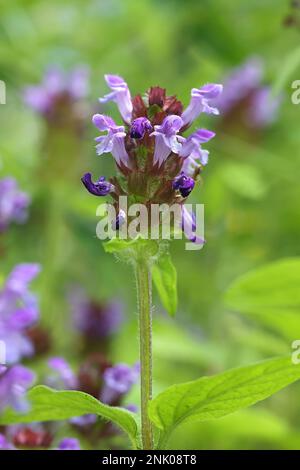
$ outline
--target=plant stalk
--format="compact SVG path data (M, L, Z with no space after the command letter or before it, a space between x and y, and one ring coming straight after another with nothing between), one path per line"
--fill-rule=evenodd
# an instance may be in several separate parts
M148 406L149 402L152 398L152 310L151 306L152 300L152 284L150 267L147 258L141 256L136 262L135 268L136 274L138 300L139 320L140 346L141 381L141 418L142 442L144 450L152 450L154 446L153 441L153 433L152 424L148 415Z

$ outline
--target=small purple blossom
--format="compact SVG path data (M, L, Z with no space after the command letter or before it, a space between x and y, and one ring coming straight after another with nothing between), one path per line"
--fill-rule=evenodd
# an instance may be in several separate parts
M121 209L116 217L116 219L113 223L112 221L112 229L116 231L120 229L125 222L127 217L125 211Z
M101 155L104 153L111 153L115 159L118 165L123 164L128 167L130 166L127 152L125 148L125 139L126 135L124 126L117 126L112 118L108 116L103 115L99 114L95 114L92 119L93 124L102 132L107 132L106 136L100 136L95 139L98 143L96 146L97 154Z
M34 373L30 370L20 365L15 365L8 368L0 365L0 411L9 406L20 412L26 412L29 407L26 397L26 391L33 383L35 379Z
M83 427L89 426L95 424L97 421L97 415L92 414L88 414L86 415L75 417L70 419L70 423L76 426Z
M180 152L180 156L184 158L185 160L183 164L183 170L186 174L191 175L193 174L194 170L199 164L206 165L208 161L209 152L202 148L201 144L207 142L215 136L215 133L206 129L199 129L188 137L184 143Z
M19 190L17 183L15 179L10 177L7 177L0 180L0 232L6 230L11 222L24 223L27 219L28 214L27 212L28 206L30 202L30 197L25 193Z
M173 181L173 189L178 190L182 196L183 197L185 198L190 194L194 187L195 183L194 179L188 176L183 172L181 172Z
M116 75L112 75L106 74L105 78L107 85L111 88L112 92L99 99L100 103L105 103L109 101L114 101L117 105L120 113L123 119L126 123L130 123L132 114L133 107L131 99L131 95L127 84L122 77Z
M5 340L6 350L6 360L8 364L14 363L18 362L21 358L30 356L34 353L34 349L30 340L26 334L26 330L37 321L39 313L36 297L28 290L29 284L36 276L40 270L39 264L28 264L24 263L16 266L8 277L0 293L0 339Z
M49 359L48 365L53 372L52 374L48 376L47 381L49 385L59 389L63 388L70 389L76 389L78 384L77 385L77 380L76 376L73 372L70 365L64 358L60 357L54 357Z
M82 182L88 191L92 194L98 196L105 196L114 191L114 187L110 182L106 181L104 176L102 176L95 182L92 181L92 178L91 173L86 173L81 179Z
M65 450L63 451L70 450L81 450L80 444L78 439L74 438L64 438L59 442L57 450Z
M139 376L140 370L139 364L135 364L133 367L127 366L129 365L123 363L119 363L112 367L106 369L103 375L105 385L102 391L100 399L105 403L109 404L114 402L118 398L123 395L129 392L131 388L137 381Z
M25 88L24 93L24 99L25 103L38 113L45 115L49 113L60 96L65 95L69 96L72 100L77 101L85 97L88 93L88 69L85 67L80 67L76 68L69 74L65 74L61 69L54 67L47 69L41 84Z
M171 152L177 154L181 151L182 144L185 140L185 138L177 134L183 125L183 121L180 116L175 115L171 115L166 117L161 125L154 125L154 132L152 132L151 136L155 136L155 149L153 161L160 167L167 158Z
M207 84L200 88L193 88L191 92L191 98L190 102L188 106L182 114L183 125L189 125L203 112L209 114L214 114L216 115L220 113L217 108L211 106L210 101L216 99L222 92L223 86L220 84Z
M143 138L146 132L150 132L152 130L152 126L150 122L147 118L143 117L139 117L132 122L130 130L130 134L131 138L138 139L139 139Z
M196 233L196 227L197 229L195 215L194 213L189 211L185 206L182 206L182 229L187 239L188 239L192 242L199 245L203 245L206 241Z
M15 450L15 448L12 443L10 443L7 439L4 434L0 434L0 450Z

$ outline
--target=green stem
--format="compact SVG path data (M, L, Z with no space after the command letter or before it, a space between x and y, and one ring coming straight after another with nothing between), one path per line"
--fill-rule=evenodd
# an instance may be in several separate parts
M147 259L142 256L136 261L136 273L138 300L139 318L140 346L141 380L141 413L142 439L143 449L148 450L153 449L153 435L152 424L148 415L148 404L152 397L152 320L151 299L152 287L150 267Z

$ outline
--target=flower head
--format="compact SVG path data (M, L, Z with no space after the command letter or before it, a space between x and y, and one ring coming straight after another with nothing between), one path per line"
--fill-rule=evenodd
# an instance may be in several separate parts
M12 222L23 223L27 220L27 211L30 200L29 196L25 193L19 190L17 183L15 179L10 177L5 177L7 178L0 179L0 232L5 230Z
M53 386L56 388L76 389L77 385L77 380L76 376L73 372L70 365L64 358L60 357L54 357L49 359L48 364L49 368L52 370L52 374L48 376L47 380L49 385Z
M88 191L98 195L111 194L117 215L112 224L113 230L118 230L124 225L125 230L132 220L120 203L119 196L125 196L130 204L140 203L148 207L153 203L170 205L177 203L182 205L196 183L199 172L208 161L208 151L202 148L202 144L208 142L215 134L211 131L204 129L197 130L189 136L184 135L189 126L201 113L218 114L218 110L211 104L222 92L222 84L207 84L200 88L192 88L191 101L187 108L183 111L183 104L174 96L167 96L165 89L157 86L150 88L143 96L139 94L132 99L126 83L122 77L107 74L105 78L112 92L104 97L101 102L112 100L117 103L125 125L118 125L111 117L101 114L93 115L93 123L103 134L96 138L96 150L98 154L111 153L116 162L119 175L110 180L114 188L112 192L110 184L102 178L93 183L90 173L85 174L82 180Z
M46 116L52 113L55 107L62 101L66 101L75 102L80 100L86 96L89 90L88 83L88 69L85 67L80 67L76 68L68 74L65 74L61 69L54 67L50 67L46 72L40 85L28 86L24 91L24 99L25 103L38 113Z

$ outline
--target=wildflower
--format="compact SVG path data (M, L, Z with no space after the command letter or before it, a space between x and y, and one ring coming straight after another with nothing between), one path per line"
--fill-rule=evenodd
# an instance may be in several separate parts
M262 60L257 57L252 57L239 67L235 68L225 81L223 93L213 101L213 105L217 106L221 113L224 119L224 125L228 125L231 120L235 122L240 123L251 128L262 128L270 124L276 119L281 99L280 97L272 97L270 88L262 84L264 69Z
M7 177L0 180L0 232L5 231L11 222L24 223L27 219L28 214L27 211L30 201L30 199L28 195L20 190L15 179L11 177Z
M193 190L195 183L194 179L188 176L183 172L181 172L181 174L176 177L173 181L173 188L179 191L182 196L182 197L186 198L190 193Z
M80 444L77 438L64 438L59 442L57 450L81 450Z
M130 132L130 137L134 139L139 139L143 138L146 132L150 132L152 130L152 126L150 122L147 118L143 117L139 117L132 122Z
M27 357L33 355L34 349L32 342L27 334L27 330L37 321L39 314L37 299L29 290L29 285L39 272L40 268L38 264L23 263L16 266L10 274L0 292L0 338L5 342L6 348L6 360L8 364L15 363L19 361L22 357Z
M55 109L62 104L66 104L67 105L82 99L88 94L88 70L84 67L78 67L68 74L66 74L58 68L49 68L46 72L41 85L29 86L24 90L24 99L25 103L38 113L48 117L54 113Z
M7 439L5 435L0 433L0 450L15 450L15 448L12 443L10 443L8 439Z
M196 222L194 213L191 212L187 210L185 206L183 206L182 209L182 228L184 232L186 237L192 242L199 245L202 245L206 242L203 238L198 236L196 232Z
M100 103L104 103L111 100L117 103L118 108L123 120L127 123L131 122L131 118L133 107L130 92L128 86L122 77L115 75L105 75L105 79L108 86L111 88L112 92L99 99Z
M40 423L32 423L25 425L16 425L8 427L8 433L15 447L23 449L26 448L30 449L39 448L49 448L52 442L53 438L52 434Z
M111 179L109 183L102 178L94 184L88 172L82 179L83 183L87 188L89 192L110 194L114 201L114 207L117 214L116 220L112 224L113 230L119 230L128 217L128 226L131 221L127 213L123 213L118 197L122 195L128 198L128 204L139 202L150 208L151 204L169 204L178 203L182 205L196 183L198 174L208 162L208 151L202 148L202 144L208 142L215 134L211 131L204 129L198 129L188 137L185 134L189 126L201 113L218 114L218 110L212 103L220 94L222 90L222 85L216 84L207 84L200 88L193 88L191 94L191 100L185 111L181 102L174 96L167 96L165 89L157 86L150 88L143 96L137 95L132 99L127 85L123 78L112 75L106 75L105 79L112 92L100 100L103 103L111 100L116 102L123 120L123 124L119 125L109 116L102 114L95 114L92 120L94 124L103 134L96 138L96 148L97 154L112 153L117 165L118 175ZM113 184L114 188L111 192L109 184Z
M78 384L76 376L73 372L68 362L64 358L60 357L54 357L49 359L48 365L52 370L53 374L49 376L47 380L48 384L57 388L76 389Z
M182 114L182 118L184 125L189 125L203 112L209 114L219 114L219 110L215 107L211 106L210 101L217 98L222 92L223 86L220 84L207 84L200 88L193 88L191 92L191 99L189 104L185 111Z
M114 186L110 183L106 181L104 176L102 176L95 182L92 181L91 173L87 173L82 177L82 181L87 190L92 194L96 195L97 196L105 196L112 192L114 190Z
M118 397L128 393L130 390L133 384L137 382L139 375L139 363L131 367L126 364L120 363L112 367L108 368L104 371L104 380L105 386L102 392L101 397L102 401L109 404L114 402Z
M9 406L20 412L26 412L29 407L26 397L26 391L32 384L35 378L34 372L20 365L15 365L10 367L0 366L0 411Z

